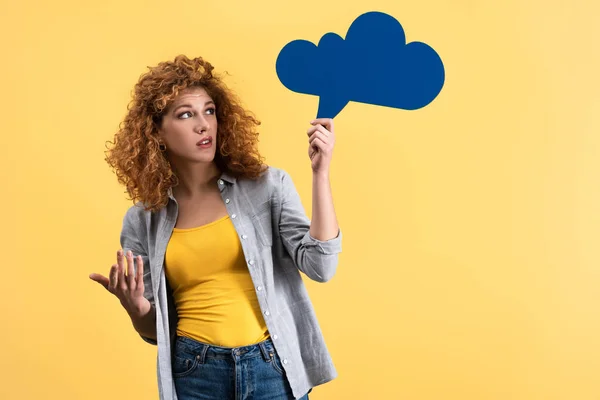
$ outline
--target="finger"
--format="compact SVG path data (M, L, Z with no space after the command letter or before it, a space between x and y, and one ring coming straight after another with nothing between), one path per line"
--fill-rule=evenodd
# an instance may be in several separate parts
M317 131L323 133L324 136L327 137L333 136L333 133L332 133L326 129L326 128L321 125L316 125L317 129Z
M319 124L313 126L307 130L307 135L309 136L313 134L314 132L319 131L323 133L327 136L328 136L331 134L323 125Z
M319 152L318 148L316 148L311 145L309 147L309 158L312 160Z
M131 251L130 250L127 254L127 284L130 289L134 289L135 283L135 278L133 270L134 261L133 259L133 255Z
M327 145L320 137L316 137L311 143L311 146L315 148L317 148L321 151L326 151L328 150L328 146Z
M125 256L124 256L119 267L118 272L118 279L119 281L118 286L122 291L126 291L128 287L127 286L127 282L125 274L126 267L125 263L127 262Z
M117 283L117 271L118 265L114 263L111 267L109 274L109 280L108 289L110 292L114 294L116 289Z
M107 290L108 290L109 280L109 278L104 276L100 274L93 273L89 275L89 277L90 279L100 284Z
M117 251L117 264L115 276L115 281L114 285L115 289L120 288L122 271L124 267L124 255L122 250Z
M143 263L143 259L141 255L138 255L137 260L138 261L137 266L136 282L137 284L136 288L139 288L144 286L143 279L144 268Z
M318 138L319 139L325 143L329 143L329 138L319 131L316 131L309 139L309 143L312 145L314 141Z
M307 131L307 135L310 136L316 131L318 130L319 125L314 125L316 126L311 126Z
M320 124L324 126L325 128L331 132L333 132L334 128L334 124L333 119L327 118L319 118L321 119L316 119L312 121L311 122L312 125Z

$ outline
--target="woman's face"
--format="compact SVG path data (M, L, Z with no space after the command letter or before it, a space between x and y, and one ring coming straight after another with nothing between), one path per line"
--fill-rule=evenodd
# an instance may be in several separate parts
M170 161L190 163L208 163L213 161L216 153L217 135L217 121L215 104L204 88L194 87L182 91L164 113L159 131L159 135L167 148L167 154Z

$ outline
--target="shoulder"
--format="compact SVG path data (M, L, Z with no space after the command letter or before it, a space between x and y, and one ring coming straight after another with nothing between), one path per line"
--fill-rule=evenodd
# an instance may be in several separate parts
M288 173L283 169L268 165L263 173L258 178L252 179L242 179L238 181L240 185L251 190L267 190L270 192L280 192L282 187L287 183L285 182L291 179Z
M144 202L138 201L133 205L128 208L123 218L123 224L131 227L135 229L141 227L142 223L150 212L145 210Z
M265 179L269 181L274 183L277 182L281 182L282 179L289 176L289 174L284 170L280 168L269 165L268 165L266 169L263 173L259 179Z
M247 202L255 204L261 204L265 202L270 202L273 204L278 204L284 199L289 197L291 193L295 191L294 185L288 172L283 169L271 166L268 166L257 179L241 179L237 181L237 189L245 198Z
M274 167L269 166L268 170L266 172L268 176L269 183L278 187L283 186L286 180L290 180L291 178L289 174L284 170L280 168Z

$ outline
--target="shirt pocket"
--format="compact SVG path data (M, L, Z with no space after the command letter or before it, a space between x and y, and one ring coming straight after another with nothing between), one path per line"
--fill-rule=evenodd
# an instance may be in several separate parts
M252 215L251 220L254 227L259 244L267 247L271 247L273 239L272 236L271 203L270 201L265 201L256 208L256 212Z

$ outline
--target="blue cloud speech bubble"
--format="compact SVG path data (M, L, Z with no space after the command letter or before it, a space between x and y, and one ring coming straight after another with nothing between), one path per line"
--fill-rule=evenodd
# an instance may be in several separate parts
M335 33L327 33L320 40L317 46L307 40L294 40L282 48L276 62L277 75L284 86L295 92L320 96L317 118L333 118L351 101L408 110L420 109L430 103L441 91L445 78L444 66L438 54L427 44L420 42L412 42L407 44L403 28L397 20L389 15L379 12L369 12L359 16L349 28L345 40Z

